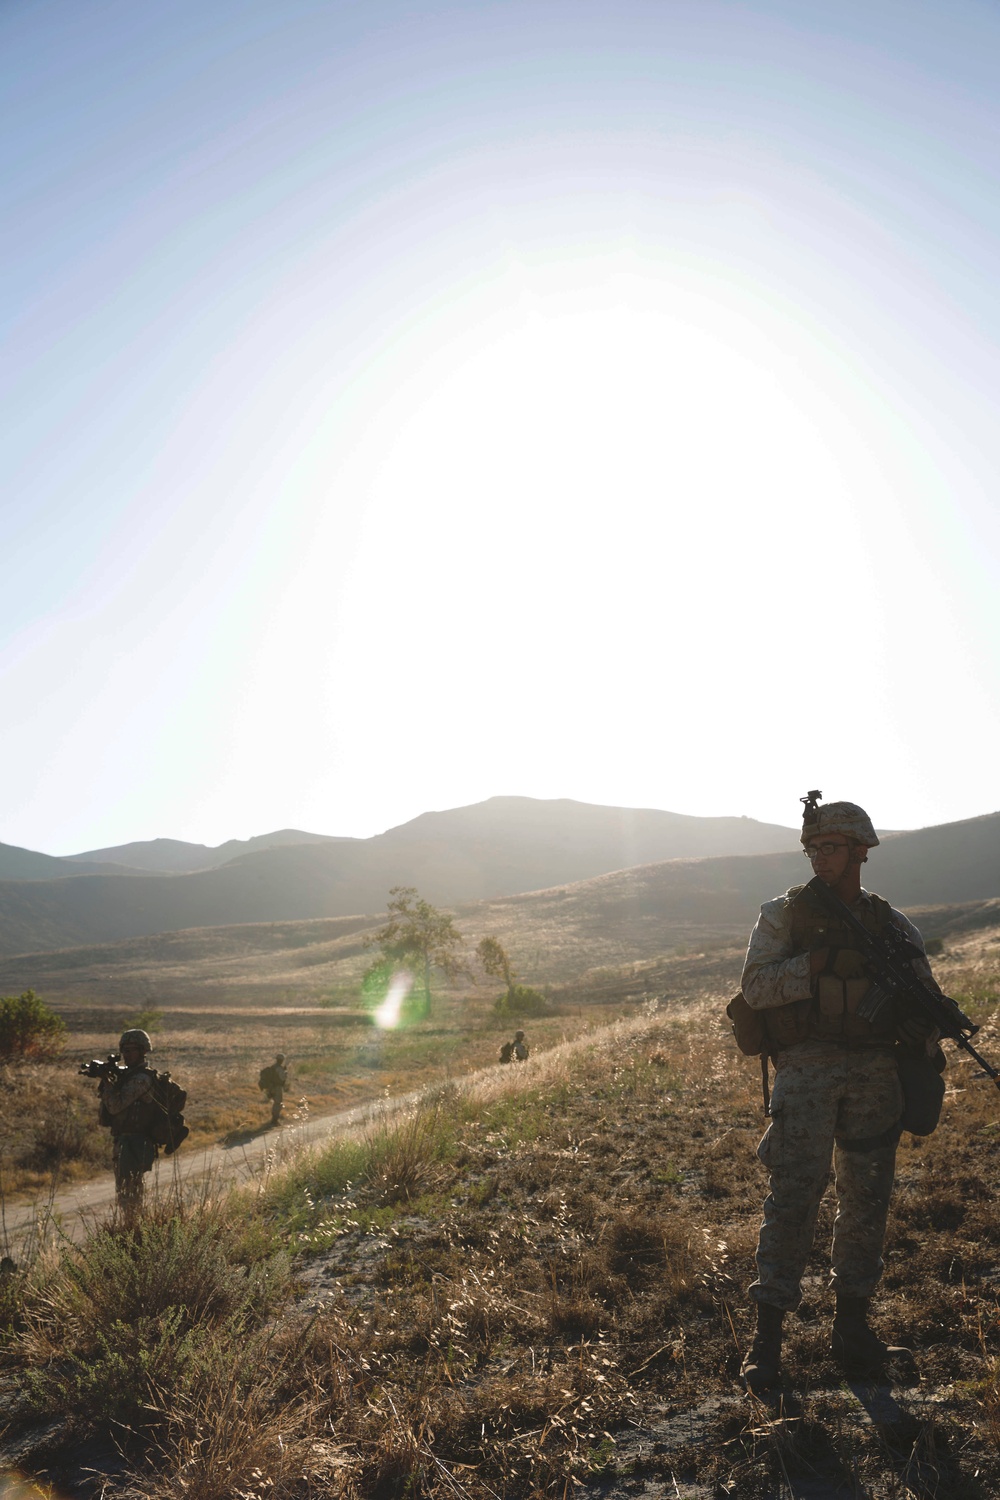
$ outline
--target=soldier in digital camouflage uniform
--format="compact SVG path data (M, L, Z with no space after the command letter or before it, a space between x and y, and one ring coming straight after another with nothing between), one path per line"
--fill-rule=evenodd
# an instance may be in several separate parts
M801 1280L812 1245L819 1204L829 1182L832 1156L837 1204L831 1255L836 1307L831 1352L847 1369L876 1374L891 1358L908 1356L908 1351L888 1347L867 1324L868 1301L883 1269L882 1250L904 1102L894 1053L902 1024L907 1043L936 1052L937 1034L924 1022L898 1016L875 1026L855 1013L871 983L850 931L817 902L806 887L793 887L785 896L765 903L751 937L741 987L749 1007L764 1014L768 1043L777 1061L770 1111L771 1123L757 1151L770 1177L756 1257L758 1275L750 1290L757 1307L757 1333L741 1369L748 1389L761 1394L779 1383L783 1315L799 1305ZM936 989L919 932L905 916L861 887L861 866L879 841L868 815L856 804L837 802L807 808L801 839L814 872L876 936L893 922L914 946L913 966L919 978Z
M141 1207L144 1188L144 1175L151 1171L159 1150L149 1135L152 1073L146 1064L146 1054L152 1050L151 1040L145 1030L134 1028L123 1032L119 1042L119 1051L125 1068L102 1078L98 1091L100 1100L100 1123L111 1129L118 1205L130 1216Z

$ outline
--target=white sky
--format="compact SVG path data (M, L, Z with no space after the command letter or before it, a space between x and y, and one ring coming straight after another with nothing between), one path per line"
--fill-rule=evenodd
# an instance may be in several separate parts
M62 852L163 835L214 843L278 827L367 835L426 811L505 793L752 816L793 825L808 787L864 802L880 826L917 826L994 810L1000 713L996 400L1000 319L996 287L1000 13L987 4L622 3L344 4L104 0L81 9L41 0L0 11L5 247L1 255L4 620L0 642L2 841Z

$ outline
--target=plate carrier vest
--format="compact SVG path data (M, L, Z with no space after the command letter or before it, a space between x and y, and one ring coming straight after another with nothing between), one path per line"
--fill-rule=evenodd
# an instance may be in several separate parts
M864 961L849 927L817 903L806 886L792 887L786 895L786 909L790 915L790 939L795 954L826 947L830 950L826 966L817 978L812 995L801 1000L755 1012L762 1020L768 1042L775 1052L807 1040L819 1039L859 1047L893 1047L896 1037L894 1021L887 1017L877 1025L858 1016L857 1009L872 982L863 972ZM875 937L881 937L893 923L892 907L882 898L874 894L855 908L855 915Z

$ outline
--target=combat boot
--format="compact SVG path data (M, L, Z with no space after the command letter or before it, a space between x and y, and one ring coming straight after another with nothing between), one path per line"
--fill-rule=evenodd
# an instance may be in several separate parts
M913 1352L904 1347L887 1345L870 1327L867 1320L869 1299L838 1295L830 1349L834 1357L845 1369L858 1373L877 1374L889 1363L899 1361L913 1364Z
M754 1395L761 1396L774 1388L779 1383L784 1310L763 1302L757 1302L757 1324L754 1340L743 1361L741 1368L741 1377L748 1391Z

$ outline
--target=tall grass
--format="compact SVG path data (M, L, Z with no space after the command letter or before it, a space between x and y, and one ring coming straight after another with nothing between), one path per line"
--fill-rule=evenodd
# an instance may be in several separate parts
M634 1478L682 1494L685 1484L761 1499L848 1469L876 1500L898 1500L916 1470L898 1455L899 1437L874 1420L861 1432L836 1403L854 1400L830 1365L822 1291L811 1290L801 1318L789 1320L789 1362L801 1374L810 1407L799 1428L749 1410L736 1394L733 1375L750 1318L744 1302L764 1185L753 1155L759 1114L756 1073L736 1059L714 998L683 1017L651 1013L481 1076L471 1088L446 1087L409 1112L381 1116L357 1134L268 1170L254 1186L195 1205L151 1205L134 1230L110 1224L78 1248L51 1249L9 1283L7 1353L38 1411L73 1412L76 1431L113 1434L132 1461L127 1493L156 1500L415 1499L535 1500L571 1496L589 1472L614 1469L616 1439L633 1455ZM921 1497L1000 1493L1000 1462L986 1450L1000 1427L995 1364L996 1300L986 1276L1000 1252L991 1187L994 1091L960 1098L970 1130L904 1147L883 1296L894 1314L909 1304L924 1359L960 1433L933 1484L921 1467ZM642 1423L659 1423L665 1410L697 1413L698 1440L648 1442ZM963 1487L968 1464L986 1476ZM643 1438L642 1463L634 1462L636 1429ZM290 1253L305 1297L297 1300ZM819 1246L811 1280L827 1258Z
M270 1318L286 1304L292 1289L289 1258L262 1221L235 1214L224 1201L194 1207L152 1201L135 1224L111 1223L95 1230L79 1247L50 1248L12 1285L7 1310L9 1344L21 1368L22 1385L35 1411L68 1418L74 1437L112 1431L132 1454L154 1451L171 1464L183 1450L186 1464L196 1467L218 1449L221 1434L207 1435L237 1404L252 1410L266 1402ZM269 1441L265 1423L257 1447Z

